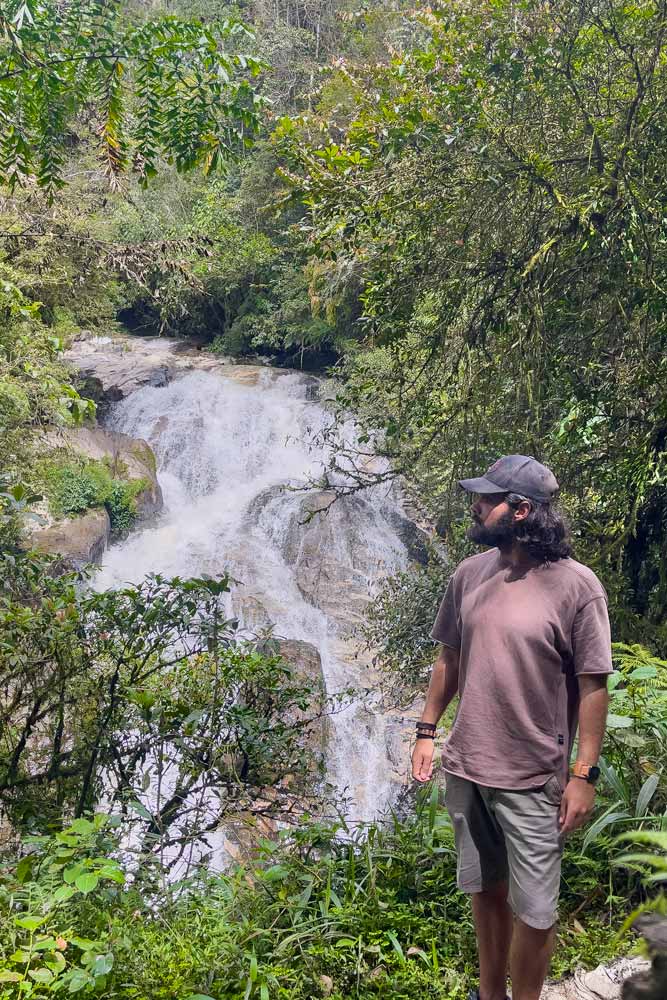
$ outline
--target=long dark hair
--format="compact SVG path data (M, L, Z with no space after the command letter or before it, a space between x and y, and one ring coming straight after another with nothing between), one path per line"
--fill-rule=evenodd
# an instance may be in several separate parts
M541 563L554 562L572 556L573 551L570 539L569 525L553 503L540 503L531 500L532 509L527 517L514 525L515 541L523 546L530 556ZM506 499L510 505L520 502L522 498L511 495Z

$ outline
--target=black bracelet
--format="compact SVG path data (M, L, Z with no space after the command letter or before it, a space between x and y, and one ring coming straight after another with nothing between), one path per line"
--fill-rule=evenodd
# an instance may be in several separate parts
M416 736L417 739L425 739L423 738L435 740L437 734L431 733L421 732L417 731Z
M436 724L429 723L427 722L419 721L416 723L417 729L422 728L430 731L435 732L437 727Z

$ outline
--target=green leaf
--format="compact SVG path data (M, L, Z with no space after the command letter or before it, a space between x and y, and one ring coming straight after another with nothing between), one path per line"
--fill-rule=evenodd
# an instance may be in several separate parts
M637 680L655 679L658 675L658 671L656 667L648 665L643 665L634 669L629 675L629 679L634 681Z
M76 890L73 886L67 885L62 885L54 893L54 901L58 903L67 901L76 894Z
M89 893L95 889L99 883L99 879L98 875L91 873L84 873L76 878L75 883L76 888L85 894Z
M405 965L406 961L405 955L402 947L396 935L393 931L387 931L387 936L391 943L399 959L401 965Z
M68 831L70 830L77 834L84 835L92 833L95 831L95 824L84 818L77 818L69 826Z
M629 818L629 814L627 810L619 810L620 802L616 802L603 813L603 814L590 824L586 832L582 845L582 853L586 853L587 849L597 838L607 828L620 820Z
M96 977L102 976L108 974L113 967L114 961L114 957L112 953L107 953L96 957L91 970Z
M647 778L639 792L636 805L636 814L639 816L644 816L648 810L649 805L658 787L660 780L660 773L654 773Z
M29 970L28 975L37 982L43 984L50 983L54 977L53 973L47 968L42 967L34 970Z
M79 863L75 865L65 869L63 873L63 878L66 883L71 884L75 883L76 880L85 870L82 864Z
M42 916L40 917L31 915L21 917L17 917L14 922L16 926L21 927L30 931L33 931L43 924L46 920L46 916Z
M617 729L632 728L633 724L633 720L627 716L615 714L616 713L609 713L607 719L607 728L612 730Z

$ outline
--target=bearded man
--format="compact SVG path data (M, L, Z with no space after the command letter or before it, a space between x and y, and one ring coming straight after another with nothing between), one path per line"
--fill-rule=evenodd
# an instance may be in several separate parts
M456 715L441 756L446 782L445 803L454 825L459 889L471 895L479 956L479 990L471 992L469 1000L505 1000L508 968L514 1000L539 1000L554 945L563 837L586 822L592 811L608 705L607 675L612 672L610 632L605 591L593 571L573 559L565 525L553 502L558 485L550 470L530 456L510 455L499 459L482 477L460 481L460 486L473 495L470 539L489 548L461 562L449 582L431 634L441 645L432 674L412 756L413 777L423 783L431 777L436 724L455 695L460 696ZM579 734L576 762L568 768L578 720Z

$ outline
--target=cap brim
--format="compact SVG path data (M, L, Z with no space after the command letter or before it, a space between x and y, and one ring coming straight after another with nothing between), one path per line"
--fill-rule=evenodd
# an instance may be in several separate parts
M467 492L483 494L504 493L508 491L485 477L478 478L459 480L459 486Z

